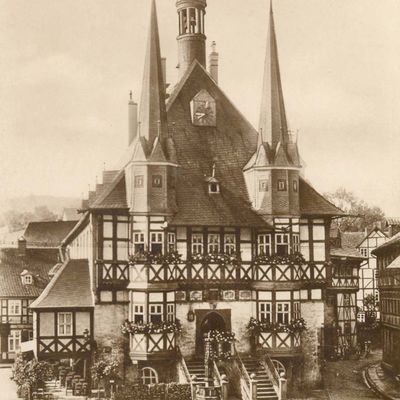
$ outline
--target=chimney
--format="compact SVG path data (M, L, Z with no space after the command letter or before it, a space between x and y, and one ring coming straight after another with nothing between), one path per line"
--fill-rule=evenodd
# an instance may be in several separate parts
M137 103L134 102L132 98L132 90L130 93L130 99L128 105L128 120L129 140L128 145L130 145L135 138L137 133L138 116L138 107Z
M212 51L209 56L209 72L211 76L216 83L218 83L218 71L219 55L216 51L216 43L217 42L213 41L211 47L212 47Z
M25 236L20 236L22 237L18 238L18 255L21 256L25 256L26 252L27 243L25 238L23 237Z

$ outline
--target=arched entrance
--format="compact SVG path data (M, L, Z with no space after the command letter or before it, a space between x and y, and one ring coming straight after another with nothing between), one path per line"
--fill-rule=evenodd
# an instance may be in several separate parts
M203 357L204 355L204 336L211 330L228 331L226 323L223 317L217 311L212 311L205 315L201 323L196 335L196 355Z

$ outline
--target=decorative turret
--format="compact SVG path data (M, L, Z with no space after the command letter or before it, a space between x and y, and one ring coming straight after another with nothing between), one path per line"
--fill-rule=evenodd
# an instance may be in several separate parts
M147 213L169 214L174 207L175 200L174 187L173 183L176 178L176 153L174 146L173 139L169 137L165 101L166 97L165 88L165 64L162 60L160 52L160 45L155 0L152 0L151 9L150 27L144 72L137 133L130 146L129 153L129 161L125 168L127 197L129 206L132 212Z
M259 125L259 138L256 151L244 168L244 173L250 199L254 208L263 215L299 215L299 182L300 158L297 145L297 141L288 128L281 81L273 13L271 4L269 16L269 28L265 61L264 80Z
M207 5L206 0L177 0L176 6L179 18L179 32L178 39L179 65L178 65L180 77L182 76L195 59L196 60L205 67L206 65L205 43L206 39L205 32L205 9Z

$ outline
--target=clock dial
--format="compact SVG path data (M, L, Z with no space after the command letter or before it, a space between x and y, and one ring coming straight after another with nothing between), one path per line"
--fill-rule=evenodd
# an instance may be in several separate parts
M193 124L197 126L216 126L216 103L214 99L209 95L207 91L203 90L193 98L191 103L192 119Z

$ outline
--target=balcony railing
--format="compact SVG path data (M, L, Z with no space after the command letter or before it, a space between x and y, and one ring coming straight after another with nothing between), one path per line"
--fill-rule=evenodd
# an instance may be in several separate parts
M355 289L357 290L359 286L359 281L358 277L337 277L333 276L332 279L332 287L335 288L339 288L341 289L346 288L351 289Z
M301 337L299 332L261 332L256 335L256 344L263 349L274 350L278 352L284 352L296 350L300 350L301 344Z
M176 348L176 333L173 332L169 333L136 333L130 335L130 355L132 360L145 360L150 358L155 359L162 359L170 357L172 352L174 352Z
M83 336L66 336L57 338L53 337L41 337L38 339L39 349L39 357L50 357L56 354L58 355L62 354L66 356L75 355L82 355L82 356L90 354L92 345L92 341L87 339Z
M129 281L129 267L128 262L119 262L103 261L99 260L96 262L98 273L98 286L101 287L117 286L118 287L124 288L128 285Z

